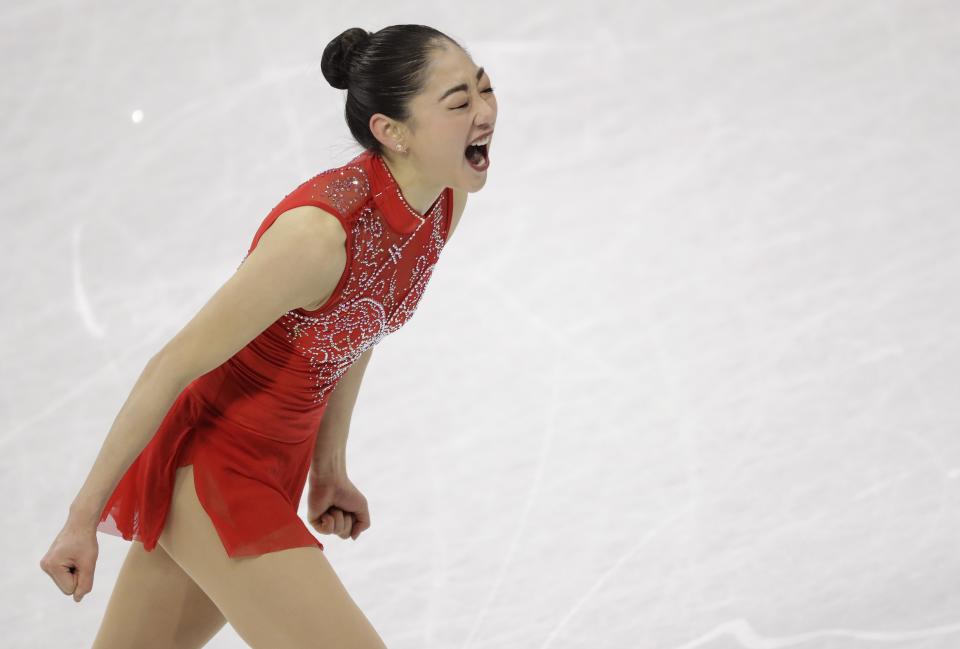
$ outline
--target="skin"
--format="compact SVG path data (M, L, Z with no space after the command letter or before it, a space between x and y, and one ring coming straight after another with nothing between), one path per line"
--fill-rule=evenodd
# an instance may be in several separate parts
M385 147L384 160L396 180L405 199L418 212L423 215L447 186L454 191L454 208L447 242L455 231L465 207L468 193L476 192L484 187L489 169L479 172L470 167L464 156L465 146L480 135L494 130L497 113L497 102L487 72L477 81L476 74L478 67L460 47L442 39L443 48L431 54L425 88L409 102L411 117L405 122L392 119L381 113L372 114L369 124L371 132ZM332 286L323 297L303 306L309 310L318 309L332 294ZM469 88L440 98L447 90L463 83ZM488 159L493 140L487 145ZM350 520L345 523L349 530Z
M325 302L343 271L343 230L335 217L314 206L301 206L282 213L261 237L258 246L201 310L148 364L117 417L87 479L70 508L67 521L39 564L63 593L78 602L92 590L98 550L96 528L100 511L116 482L148 441L177 396L192 379L221 364L288 309ZM389 151L384 157L408 203L423 214L446 186L454 189L454 208L448 241L464 209L467 195L484 187L487 172L475 172L467 163L462 152L469 141L494 128L497 108L487 75L476 80L477 67L461 48L451 45L433 53L426 86L412 101L411 118L404 123L376 113L370 120L370 129ZM198 516L195 522L165 529L162 549L190 548L213 553L192 559L184 553L146 552L135 542L117 582L100 633L106 648L128 631L140 639L175 630L180 647L200 646L229 619L219 607L230 608L229 592L245 592L251 588L225 588L219 606L208 597L229 580L230 570L199 573L223 549L216 537L208 535L209 544L186 536L203 528L199 523L209 521L198 508L172 508L173 516L193 510ZM240 580L248 585L258 569L269 586L282 574L294 576L325 571L335 583L323 553L313 548L298 548L267 554L247 562L224 561L226 566L260 566ZM352 366L329 402L329 445L331 458L341 452L365 362ZM319 488L311 523L320 533L353 536L370 524L326 504L335 497ZM291 601L302 595L354 612L356 646L378 646L378 639L341 589L305 584L302 591L290 588ZM315 473L319 485L334 494L339 484L349 486L344 470ZM246 613L235 621L247 625L271 621ZM437 101L448 88L465 82L468 88ZM296 627L307 637L316 637L314 628ZM365 502L346 511L366 511ZM177 620L159 615L156 611L169 611ZM192 480L178 480L178 484L192 486ZM317 517L315 513L330 510L334 513ZM190 575L182 566L190 566L196 574ZM351 491L354 502L363 498ZM122 620L137 620L133 627ZM180 493L193 494L192 487Z
M370 118L370 130L385 147L384 159L408 203L421 214L425 213L445 187L450 187L464 195L478 191L485 185L488 170L477 172L470 167L464 156L464 150L468 143L483 133L494 129L497 115L497 101L487 72L477 82L476 75L479 66L459 47L443 39L444 47L432 54L425 88L411 100L411 119L401 123L378 112ZM456 92L438 101L445 91L464 82L469 90Z

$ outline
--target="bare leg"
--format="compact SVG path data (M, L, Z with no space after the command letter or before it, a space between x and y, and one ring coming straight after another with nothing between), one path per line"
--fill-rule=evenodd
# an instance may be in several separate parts
M147 552L140 541L132 541L109 600L106 611L92 649L200 649L227 623L224 617L207 596L161 547L156 546L153 551Z
M212 523L199 501L195 490L192 464L178 468L170 511L158 543L169 555L204 591L217 606L242 639L255 649L302 649L310 647L335 647L339 649L385 649L385 645L369 621L349 595L321 550L315 547L297 547L252 557L231 558L227 555Z

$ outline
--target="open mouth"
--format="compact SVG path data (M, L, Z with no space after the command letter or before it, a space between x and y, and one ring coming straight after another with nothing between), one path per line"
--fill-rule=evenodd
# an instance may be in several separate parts
M489 162L487 149L487 145L469 145L466 149L464 155L470 166L477 170L483 170L488 166Z

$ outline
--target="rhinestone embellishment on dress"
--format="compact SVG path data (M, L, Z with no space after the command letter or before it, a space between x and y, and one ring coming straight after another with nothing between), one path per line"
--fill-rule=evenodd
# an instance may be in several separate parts
M385 337L401 328L414 314L443 247L444 200L438 200L410 234L397 233L384 225L384 216L375 206L365 171L358 166L348 165L322 174L313 179L311 189L317 192L315 197L339 209L345 227L349 222L347 263L344 283L327 304L315 312L307 312L300 308L288 311L270 327L278 327L287 343L308 362L313 403L319 403L327 397L341 377L361 355Z

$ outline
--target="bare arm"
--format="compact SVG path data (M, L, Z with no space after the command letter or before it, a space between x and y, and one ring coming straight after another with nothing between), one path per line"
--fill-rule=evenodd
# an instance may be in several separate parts
M346 473L346 446L352 415L364 373L373 351L371 347L359 357L339 380L328 401L318 432L311 468L313 474Z
M214 294L196 315L148 362L115 419L89 474L70 508L70 520L80 525L96 525L106 502L125 472L151 439L176 398L190 382L222 364L290 309L328 299L345 267L344 232L336 217L316 207L305 206L289 210L278 217L237 270Z
M373 349L365 351L338 382L336 387L330 395L318 433L311 468L311 473L318 474L346 472L346 446L352 415L362 380ZM453 209L450 229L446 236L448 242L463 213L468 195L467 192L454 188Z

